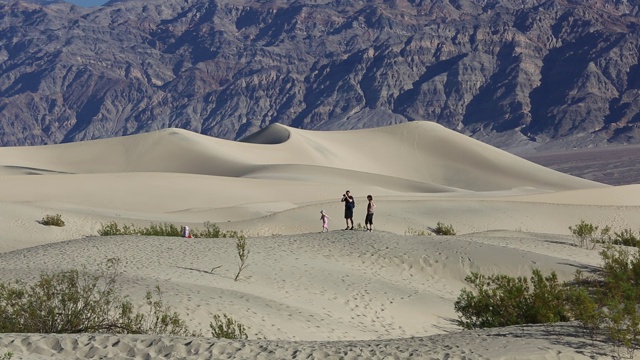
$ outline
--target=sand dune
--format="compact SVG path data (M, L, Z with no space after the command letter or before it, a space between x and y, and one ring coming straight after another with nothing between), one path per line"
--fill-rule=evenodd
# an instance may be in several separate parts
M527 275L535 267L570 278L575 270L599 266L599 253L575 247L568 228L582 220L622 228L640 229L640 185L613 187L552 171L429 122L415 122L385 128L317 133L274 124L238 143L174 129L119 138L60 145L0 149L0 270L1 279L34 279L39 273L86 266L90 271L111 256L123 260L123 291L136 299L157 284L163 288L167 302L174 306L194 329L205 331L213 314L226 312L248 327L250 340L241 342L142 336L5 334L0 337L0 356L5 346L21 358L279 358L479 358L530 358L553 359L608 357L611 347L579 338L570 324L462 332L455 326L453 304L470 271ZM250 265L238 282L232 281L237 262L232 239L209 240L145 237L95 237L102 223L111 222L142 224L168 222L199 227L206 221L247 233L251 253ZM368 193L376 197L375 232L343 231L341 194L348 188L357 198L355 223L363 223ZM438 221L453 224L459 235L452 237L406 235L435 226ZM44 215L60 213L67 224L64 228L46 227L37 223ZM319 210L325 209L331 217L331 233L320 234ZM223 265L211 274L211 267Z

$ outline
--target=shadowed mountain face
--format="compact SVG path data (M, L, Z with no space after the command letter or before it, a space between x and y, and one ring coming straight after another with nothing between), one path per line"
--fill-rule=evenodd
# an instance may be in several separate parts
M306 129L330 130L374 127L416 120L429 120L505 149L584 147L593 144L640 142L640 18L640 0L588 0L576 1L508 0L304 0L300 1L186 0L113 1L98 8L83 8L67 4L0 0L0 144L6 146L60 143L140 133L170 127L178 127L226 139L240 139L274 122Z

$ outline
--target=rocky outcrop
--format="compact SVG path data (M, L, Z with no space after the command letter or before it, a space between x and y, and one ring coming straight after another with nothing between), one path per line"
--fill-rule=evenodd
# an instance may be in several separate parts
M579 147L615 143L640 142L640 18L640 0L353 0L268 0L181 0L113 1L102 7L84 9L70 4L0 0L0 144L7 146L57 143L125 135L175 126L226 139L240 139L272 123L322 130L363 128L428 119L502 148L547 147Z

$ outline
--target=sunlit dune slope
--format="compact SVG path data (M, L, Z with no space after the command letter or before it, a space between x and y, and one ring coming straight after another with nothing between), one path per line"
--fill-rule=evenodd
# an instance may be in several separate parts
M343 184L352 180L367 182L367 178L384 177L384 184L395 178L406 185L408 180L417 191L437 192L457 189L471 191L495 191L526 187L551 191L599 187L603 185L550 170L430 122L414 122L381 128L346 131L323 132L302 130L274 124L240 142L217 139L179 129L166 129L151 133L95 141L35 147L0 148L0 175L54 174L63 173L79 174L102 173L161 172L238 177L289 179L299 181L319 180Z

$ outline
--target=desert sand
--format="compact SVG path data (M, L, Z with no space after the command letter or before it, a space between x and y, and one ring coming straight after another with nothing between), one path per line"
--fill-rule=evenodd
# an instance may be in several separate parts
M157 336L86 334L0 334L0 356L6 349L14 352L14 359L85 358L150 359L156 358L215 359L357 359L410 358L429 359L609 359L614 355L611 345L589 340L575 324L533 325L463 332L455 323L454 303L471 271L530 276L532 268L556 272L561 280L571 279L577 269L593 269L600 265L599 251L577 248L568 228L582 220L619 229L640 229L640 185L611 186L557 172L474 140L431 122L415 122L374 129L331 132L307 131L274 124L240 142L217 139L178 129L167 129L145 134L77 143L34 147L0 148L0 280L34 280L43 272L85 268L90 272L108 258L117 257L122 261L122 291L142 303L144 293L159 284L165 301L181 314L191 328L207 334L212 315L226 313L248 328L249 341ZM227 230L239 230L248 236L249 265L234 282L238 264L234 239L195 239L131 236L99 237L96 230L110 221L141 226L165 222L199 228L208 220ZM345 230L341 197L349 189L357 200L354 222L363 226L368 193L377 204L373 232ZM454 225L457 236L420 236L439 222ZM37 222L47 214L61 214L66 227L45 227ZM322 208L331 216L329 233L320 233Z

